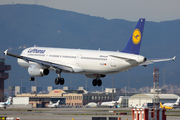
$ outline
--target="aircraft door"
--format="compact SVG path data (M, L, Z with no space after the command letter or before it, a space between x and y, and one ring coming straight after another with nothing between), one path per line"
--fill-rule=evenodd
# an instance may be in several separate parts
M76 58L76 63L79 64L81 58L81 54L78 54Z
M52 51L46 51L45 56L45 60L49 62L49 56L51 52Z
M111 67L116 67L116 59L115 58L111 58Z

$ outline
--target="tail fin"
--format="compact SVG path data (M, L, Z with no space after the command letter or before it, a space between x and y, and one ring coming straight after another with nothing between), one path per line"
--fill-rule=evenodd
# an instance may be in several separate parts
M126 46L122 52L135 54L139 54L141 44L143 32L145 21L145 19L144 18L140 18L131 36Z
M179 104L180 97L178 97L177 101L175 103L176 105L180 105Z
M59 100L56 102L59 103L61 101Z
M116 102L121 103L122 101L123 96L120 96L118 101Z
M163 108L164 108L161 102L160 103L160 107Z
M9 97L5 103L7 104L5 105L9 105L11 103L12 97Z
M136 107L133 103L132 101L131 106L131 107L135 108Z

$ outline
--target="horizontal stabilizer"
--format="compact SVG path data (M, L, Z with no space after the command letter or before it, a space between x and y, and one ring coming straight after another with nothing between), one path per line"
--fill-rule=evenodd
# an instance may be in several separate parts
M159 59L151 59L145 60L147 61L139 65L146 66L150 64L153 64L155 62L160 62L173 60L174 62L176 57L175 55L173 58Z

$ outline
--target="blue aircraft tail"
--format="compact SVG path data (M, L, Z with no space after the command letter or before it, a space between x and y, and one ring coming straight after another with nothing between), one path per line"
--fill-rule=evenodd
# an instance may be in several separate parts
M141 44L143 32L145 21L145 19L144 18L140 18L131 36L126 46L122 52L135 54L139 54Z

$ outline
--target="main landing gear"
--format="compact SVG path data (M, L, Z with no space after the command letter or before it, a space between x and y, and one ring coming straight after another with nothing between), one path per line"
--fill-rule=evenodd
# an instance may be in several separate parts
M55 84L58 85L58 84L63 85L64 85L65 80L63 79L65 78L61 78L61 72L62 70L58 71L55 72L59 75L58 76L55 80Z
M58 76L55 80L55 84L58 85L58 84L63 85L64 83L64 78L60 78Z
M55 84L58 85L58 84L63 85L64 83L64 78L57 77L55 80ZM30 81L34 81L36 79L34 77L30 77L29 79Z
M92 81L92 85L95 86L97 85L100 86L102 85L102 83L101 79L95 79Z

